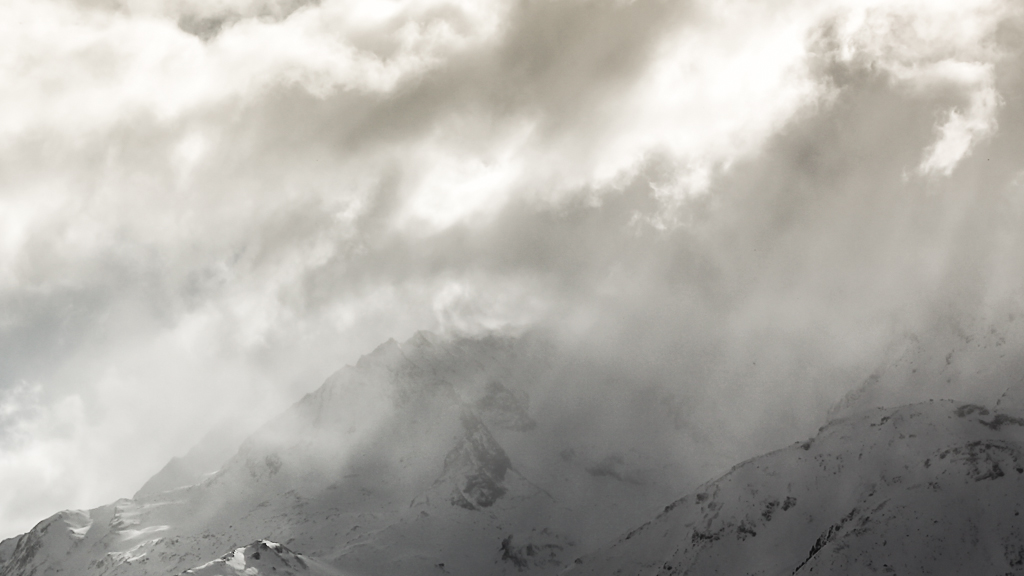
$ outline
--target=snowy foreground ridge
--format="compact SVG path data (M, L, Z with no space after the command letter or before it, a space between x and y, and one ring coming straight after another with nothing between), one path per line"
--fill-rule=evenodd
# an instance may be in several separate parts
M220 558L184 572L188 576L248 576L273 573L277 576L292 576L307 575L324 576L339 575L338 571L317 561L306 558L277 543L266 540L261 540L244 547L240 547Z
M847 406L813 438L747 461L682 498L684 469L656 448L679 427L642 404L652 448L615 446L615 436L588 420L565 427L565 411L545 409L559 403L549 392L543 404L530 403L552 381L568 377L542 338L530 336L446 340L424 332L402 344L391 341L336 375L247 440L213 475L165 474L134 497L87 511L63 511L43 521L26 534L0 542L0 575L279 575L692 574L1024 574L1024 414L1019 383L988 404L935 400L881 408ZM901 352L897 368L918 358Z

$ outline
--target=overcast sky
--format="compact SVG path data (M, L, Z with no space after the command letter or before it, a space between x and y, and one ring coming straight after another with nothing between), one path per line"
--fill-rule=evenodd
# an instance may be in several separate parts
M716 378L677 377L696 387L737 379L761 383L745 397L769 404L799 401L817 415L851 382L821 377L869 365L897 331L918 329L951 308L984 315L995 302L1019 300L1024 247L1024 30L1017 0L320 0L3 0L0 14L0 536L9 536L62 508L95 506L132 493L154 472L221 422L252 427L387 338L405 339L419 328L454 334L540 322L640 368L697 348L733 365Z

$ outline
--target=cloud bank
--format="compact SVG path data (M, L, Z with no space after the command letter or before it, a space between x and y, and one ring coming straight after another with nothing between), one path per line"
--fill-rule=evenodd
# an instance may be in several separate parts
M1020 300L1022 192L1021 9L1009 0L690 1L222 0L11 0L0 7L0 464L2 533L14 533L57 509L93 505L132 493L148 476L223 420L252 427L381 341L420 329L467 333L510 325L546 324L596 354L615 359L639 381L657 381L685 390L710 414L740 409L748 424L730 431L740 443L772 442L817 424L820 415L882 351L895 331L913 329L949 306L982 315L996 302Z

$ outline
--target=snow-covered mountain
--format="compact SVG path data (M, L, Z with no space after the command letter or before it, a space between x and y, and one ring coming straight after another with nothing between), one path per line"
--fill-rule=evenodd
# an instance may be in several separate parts
M1008 311L975 318L959 315L936 319L926 332L896 337L883 360L867 379L833 406L827 423L815 437L735 466L730 472L669 505L653 519L590 554L577 559L567 574L699 574L1024 574L1024 448L1024 324L1018 314Z
M849 574L1024 574L1024 414L950 401L932 401L888 409L877 408L829 423L812 439L740 464L730 472L669 505L657 517L596 552L578 559L567 573L574 576L626 574L667 575L756 574L760 575Z
M550 343L538 335L445 339L421 332L405 343L387 342L353 366L337 372L320 387L250 436L220 470L204 479L196 470L165 469L134 497L92 510L62 512L41 522L27 534L0 543L0 575L40 574L113 575L176 574L203 566L234 566L236 553L251 542L278 541L305 558L348 574L448 574L555 573L568 561L652 513L685 488L695 474L657 448L681 433L669 419L647 418L651 447L629 448L602 417L567 423L559 404L559 382L583 376L552 356ZM534 395L546 396L541 407L530 401Z
M118 576L185 574L435 575L440 574L658 574L959 573L1024 574L1024 484L1024 387L1018 383L1016 334L1011 317L998 327L966 338L954 330L904 339L871 379L835 406L832 420L812 439L746 462L680 500L706 469L681 456L695 436L679 421L675 400L659 391L622 383L562 352L542 335L443 338L424 332L401 344L391 341L333 375L320 387L248 437L214 474L217 451L200 446L159 473L133 497L91 510L58 512L21 536L0 542L0 576L59 574ZM899 402L938 392L980 397L979 402L934 400L896 406Z

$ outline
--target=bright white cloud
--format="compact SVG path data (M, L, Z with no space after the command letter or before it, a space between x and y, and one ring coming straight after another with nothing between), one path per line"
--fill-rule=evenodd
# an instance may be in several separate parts
M994 133L996 129L996 114L1000 100L999 93L990 85L979 88L972 93L966 110L962 111L954 108L948 112L947 120L938 128L939 135L937 141L926 150L925 155L918 169L920 173L927 175L931 174L950 175L960 161L967 156L978 142Z
M885 70L896 84L923 95L950 88L959 92L965 105L948 110L943 121L936 127L937 139L925 150L917 172L923 175L950 175L962 159L969 155L975 144L995 133L1000 96L996 91L993 65L1003 57L995 43L995 35L999 25L1021 11L1011 3L992 0L977 0L965 2L925 2L908 0L900 2L872 2L853 7L845 13L839 24L840 56L842 60Z
M665 151L686 165L725 166L756 151L761 144L801 110L829 98L830 88L815 77L809 67L807 37L810 28L819 24L813 13L807 14L789 7L743 2L709 3L701 3L696 21L665 39L656 53L646 74L635 84L597 163L605 174L628 168L622 162L634 162L650 151ZM684 195L701 192L705 187L681 186L678 192Z
M169 10L132 12L89 9L69 2L13 0L0 6L0 50L4 55L0 73L0 136L8 138L40 128L76 137L84 131L104 130L138 116L150 116L168 122L226 101L240 104L275 86L295 84L321 96L336 90L390 92L409 78L418 76L455 54L474 49L494 35L502 12L482 9L474 3L449 2L396 4L384 11L377 2L327 2L293 13L281 23L248 17L234 22L207 44L180 29ZM382 55L359 45L360 38L384 38L387 53Z

